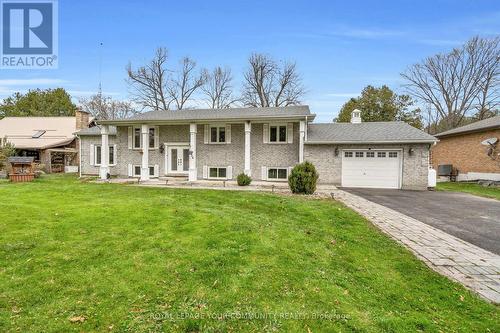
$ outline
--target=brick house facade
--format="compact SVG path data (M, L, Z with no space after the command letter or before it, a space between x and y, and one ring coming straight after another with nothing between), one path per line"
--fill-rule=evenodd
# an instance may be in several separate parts
M492 156L488 156L488 152L492 147L481 144L483 141L492 138L496 138L500 140L500 125L499 123L498 128L494 128L496 121L500 122L500 116L498 116L469 125L436 135L440 141L431 148L431 159L433 167L437 170L439 165L451 164L458 173L458 180L472 180L485 179L500 180L500 143L496 143L495 147L492 151ZM481 128L482 122L485 122L486 128Z

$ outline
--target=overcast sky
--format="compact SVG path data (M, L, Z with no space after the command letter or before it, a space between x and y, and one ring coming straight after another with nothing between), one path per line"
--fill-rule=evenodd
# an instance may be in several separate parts
M500 1L371 1L366 3L358 1L163 1L81 1L59 0L59 70L0 70L0 98L15 92L35 88L64 87L76 98L96 93L99 80L99 44L103 42L102 55L102 83L104 92L117 99L129 99L125 68L129 61L134 65L144 64L153 54L156 47L163 46L169 50L171 69L177 68L180 58L187 55L196 60L199 66L209 68L219 65L231 67L235 78L235 86L238 91L248 55L253 52L267 53L277 59L296 61L308 92L303 101L318 115L317 121L332 121L343 103L360 92L364 86L385 84L401 92L401 80L399 75L407 66L433 54L450 50L475 35L492 36L500 34Z

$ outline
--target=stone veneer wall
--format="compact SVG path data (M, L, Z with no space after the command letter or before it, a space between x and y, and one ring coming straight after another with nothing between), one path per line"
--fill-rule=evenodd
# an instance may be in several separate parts
M426 189L428 181L429 155L429 144L386 145L312 145L306 144L304 150L304 159L311 162L315 165L320 176L319 183L331 183L341 186L342 154L342 149L403 149L403 166L402 189ZM411 146L415 150L414 154L410 156L408 151ZM339 154L335 157L335 147L339 147Z

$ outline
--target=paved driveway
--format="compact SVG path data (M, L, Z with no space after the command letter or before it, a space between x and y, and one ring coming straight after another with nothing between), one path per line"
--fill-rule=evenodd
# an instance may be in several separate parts
M414 218L482 248L500 255L500 201L479 197L463 193L430 191L410 191L379 189L342 188L342 189L371 201L385 206Z

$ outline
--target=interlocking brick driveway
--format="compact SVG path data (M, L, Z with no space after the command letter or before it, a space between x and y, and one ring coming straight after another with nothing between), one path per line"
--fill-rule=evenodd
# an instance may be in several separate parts
M384 232L408 248L419 258L434 270L462 284L491 302L500 303L500 256L472 244L409 216L403 214L392 209L370 201L354 194L341 190L336 190L332 192L334 198L341 201L368 219Z

